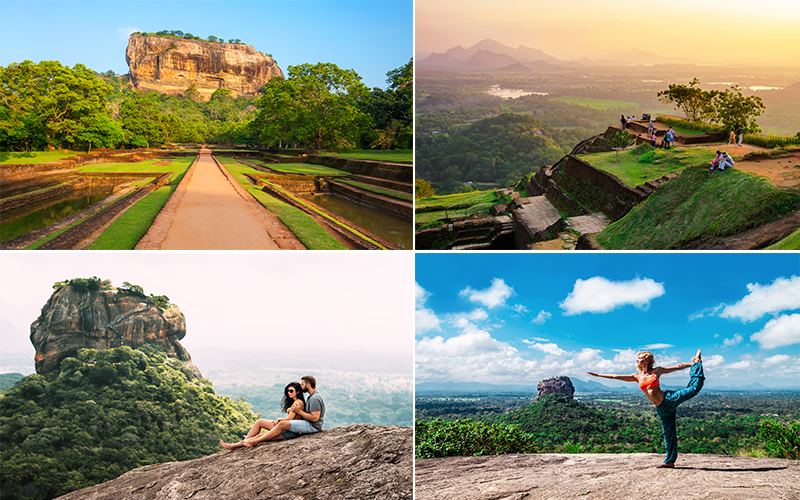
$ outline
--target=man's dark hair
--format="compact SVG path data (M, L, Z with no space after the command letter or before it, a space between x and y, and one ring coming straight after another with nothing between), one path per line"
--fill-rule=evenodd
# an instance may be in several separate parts
M303 376L300 380L306 382L312 389L316 389L316 381L314 377L312 376Z

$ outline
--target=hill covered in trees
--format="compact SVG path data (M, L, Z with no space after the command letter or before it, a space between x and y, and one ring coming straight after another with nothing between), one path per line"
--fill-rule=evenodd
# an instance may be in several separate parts
M210 381L202 379L189 382L179 360L168 357L155 346L147 345L135 350L125 347L104 350L82 349L76 357L65 358L59 369L45 376L34 374L19 381L0 398L0 438L2 442L0 498L47 499L115 478L127 471L144 465L197 458L219 451L218 440L236 440L249 429L255 417L246 401L217 397Z
M582 129L558 129L527 115L503 114L497 117L483 119L444 134L426 134L417 138L416 171L417 178L430 182L437 194L447 194L472 190L465 182L486 183L500 187L512 185L525 175L543 165L551 164L570 152L574 144L583 139L586 132Z

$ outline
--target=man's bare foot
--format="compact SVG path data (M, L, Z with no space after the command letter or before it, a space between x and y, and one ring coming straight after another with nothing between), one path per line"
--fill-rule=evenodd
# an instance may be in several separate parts
M702 362L701 354L701 350L699 348L698 350L695 357L692 359L693 363L698 363Z
M660 465L657 466L657 468L674 468L675 466L674 462L667 462L669 463L664 463Z
M235 449L236 447L231 444L226 443L221 440L219 442L222 447L226 449L231 450Z

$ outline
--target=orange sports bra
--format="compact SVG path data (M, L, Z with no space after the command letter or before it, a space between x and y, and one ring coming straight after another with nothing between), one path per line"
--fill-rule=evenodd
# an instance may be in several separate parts
M644 391L655 388L660 388L659 379L655 374L650 375L651 378L646 379L643 381L639 381L639 385L640 389Z

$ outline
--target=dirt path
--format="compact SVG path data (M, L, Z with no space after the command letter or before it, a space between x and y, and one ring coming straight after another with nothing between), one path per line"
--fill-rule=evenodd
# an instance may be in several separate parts
M136 249L184 250L189 249L218 250L272 249L300 249L304 248L292 233L272 214L264 208L218 167L208 150L201 150L200 155L164 208L159 214L148 232L137 245Z

